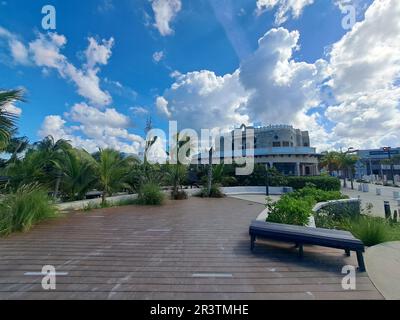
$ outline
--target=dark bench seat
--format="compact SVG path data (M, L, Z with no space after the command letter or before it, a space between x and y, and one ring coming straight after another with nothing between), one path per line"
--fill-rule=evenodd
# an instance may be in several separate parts
M345 251L349 257L352 250L356 252L360 271L365 272L365 266L363 257L363 253L365 250L363 243L349 232L345 231L324 229L272 223L260 221L253 221L249 231L251 238L251 250L254 251L255 242L257 238L271 239L272 240L287 242L293 242L299 249L299 254L301 258L303 255L303 245L314 245L346 250Z

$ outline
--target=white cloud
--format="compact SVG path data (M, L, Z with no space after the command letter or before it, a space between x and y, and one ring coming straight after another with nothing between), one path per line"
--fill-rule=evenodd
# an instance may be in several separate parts
M288 20L290 13L295 20L300 17L305 7L314 3L314 0L257 0L257 9L258 13L262 13L265 10L271 10L278 6L277 11L275 15L275 23L278 25L282 24Z
M250 95L246 108L251 118L268 123L279 123L281 122L292 123L297 121L298 116L308 111L312 107L317 106L320 101L319 94L319 88L322 84L326 75L325 70L327 62L319 59L315 64L310 64L303 62L295 62L292 57L293 52L297 49L299 38L299 33L295 31L290 32L283 28L269 30L259 41L259 48L249 58L242 62L240 70L240 81Z
M114 109L108 109L101 111L84 103L80 103L73 106L69 112L65 114L65 118L58 115L53 115L46 117L39 132L40 137L51 135L57 139L63 139L70 140L75 147L83 148L90 152L94 152L101 148L112 148L125 153L134 154L138 154L143 146L143 139L139 136L130 133L128 130L131 125L130 119L126 116L118 112Z
M171 117L171 113L168 108L168 106L169 102L163 97L157 97L156 100L156 105L157 109L160 114L165 116L167 117Z
M149 110L145 108L138 106L134 107L131 107L130 109L134 115L142 116L145 115L149 114Z
M243 61L240 67L232 74L218 76L213 72L205 70L175 76L175 82L170 89L165 91L163 97L158 97L156 103L158 110L185 126L197 129L202 128L224 128L237 124L253 122L306 124L304 120L314 123L316 119L303 117L311 107L317 106L319 102L319 88L325 77L326 61L320 60L313 64L292 61L292 55L298 44L299 35L297 31L290 32L282 28L269 30L259 41L259 48L248 58Z
M23 43L15 39L14 39L10 41L10 47L11 53L15 62L19 64L27 65L30 63L29 60L28 51L26 47L25 47Z
M103 40L101 45L92 38L88 38L89 45L85 53L87 64L81 69L76 68L73 64L69 63L67 58L59 51L68 43L64 36L52 33L46 35L40 34L38 38L30 43L29 48L34 60L35 64L40 67L53 68L57 70L62 77L73 81L77 87L79 94L87 99L92 103L98 106L105 106L111 103L112 99L108 92L100 89L100 79L98 76L100 69L96 66L99 64L104 65L108 63L108 60L111 55L111 49L114 41L112 37L109 41Z
M181 0L151 0L152 4L152 8L154 12L155 18L155 23L154 25L158 30L162 36L166 36L170 35L174 33L173 29L170 26L171 22L175 19L176 15L180 12L182 7Z
M158 51L154 53L153 56L153 61L157 63L159 63L162 59L163 61L164 56L164 52L162 51Z
M24 44L19 40L17 36L6 29L0 26L0 38L4 38L6 41L9 47L10 53L13 59L14 63L18 64L27 65L30 63L28 53L28 51Z
M335 123L333 132L337 142L355 147L381 147L388 144L396 146L400 143L400 90L398 81L400 77L400 26L399 22L400 12L400 2L395 0L375 0L373 4L367 9L364 20L356 24L341 40L334 44L330 53L330 65L331 79L330 84L338 105L330 106L326 112L326 117Z
M100 71L99 65L107 65L112 53L111 49L114 43L114 39L103 40L99 43L93 38L88 38L89 44L85 52L86 63L80 68L78 68L68 61L67 57L61 53L67 43L66 37L56 33L38 34L37 38L32 41L27 45L17 39L16 35L1 27L0 28L0 38L5 38L8 42L9 49L15 63L25 65L35 65L42 68L47 72L51 69L55 69L61 77L71 81L77 86L78 94L87 99L91 103L101 107L109 105L112 101L110 94L100 88L100 79L98 75Z
M87 63L87 69L93 69L98 64L103 65L107 65L108 61L112 54L112 49L114 42L113 37L108 40L103 39L100 45L94 38L90 37L88 40L89 42L89 46L85 52Z
M9 113L13 114L17 116L20 116L22 113L22 109L18 107L11 103L9 103L5 105L4 110Z

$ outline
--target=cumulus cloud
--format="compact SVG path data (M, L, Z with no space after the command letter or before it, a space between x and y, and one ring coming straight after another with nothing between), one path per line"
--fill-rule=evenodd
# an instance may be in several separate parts
M310 5L314 3L314 0L257 0L257 11L259 14L266 10L271 10L277 7L277 11L275 15L275 22L278 26L282 24L288 20L290 14L295 19L300 17L305 7Z
M259 48L249 58L242 62L240 70L240 79L241 83L250 95L246 108L252 119L257 119L269 123L274 123L284 121L291 123L295 122L299 114L307 112L310 108L318 105L320 101L319 93L320 89L326 75L326 68L327 62L323 60L319 60L312 64L301 62L295 62L292 57L293 53L297 49L299 38L299 31L294 31L290 32L283 28L269 30L259 41Z
M291 32L282 28L269 30L259 41L259 47L249 58L245 59L234 73L218 76L213 72L207 70L176 75L174 84L166 91L162 97L158 97L156 103L158 110L185 126L200 128L222 128L236 124L253 122L276 123L304 123L298 119L311 108L319 104L319 88L323 83L326 76L326 61L320 60L313 64L302 62L295 62L292 58L293 51L298 47L299 33L296 31Z
M152 4L152 8L154 12L155 20L154 26L158 29L159 33L163 36L167 36L173 34L174 32L170 25L182 8L181 0L151 0Z
M90 152L94 152L101 148L113 148L119 151L131 154L138 154L143 146L143 139L139 136L130 133L128 130L131 125L131 119L112 108L108 108L102 111L85 103L80 103L74 105L69 112L64 115L64 117L57 115L51 115L46 117L39 132L40 137L51 135L57 139L63 139L70 140L75 147L83 148Z
M98 106L104 106L109 105L112 101L110 94L100 88L100 79L98 75L100 70L98 65L106 65L111 54L111 49L114 41L113 38L108 40L103 40L100 45L94 38L88 38L89 45L85 53L87 65L80 69L71 64L65 56L60 52L67 42L66 37L53 33L48 34L39 34L38 38L29 44L29 48L36 66L56 69L61 77L65 78L74 82L80 95L86 98L92 103Z
M341 40L334 44L330 53L330 66L331 78L330 85L338 104L330 107L326 110L326 117L335 123L333 130L336 139L345 144L354 144L354 147L380 147L386 144L397 145L400 140L400 109L400 90L398 80L400 76L400 26L398 17L400 16L400 2L395 0L375 0L365 13L365 19L354 26Z
M27 65L30 63L29 58L28 51L24 44L19 40L17 36L6 29L0 26L0 39L5 39L8 45L10 53L13 59L14 63L18 64Z
M207 128L225 127L237 123L247 123L249 119L241 110L247 99L247 95L239 81L239 72L222 76L218 76L213 72L205 70L197 72L192 72L177 76L176 81L171 87L165 91L163 97L158 97L156 103L158 110L166 115L170 118L178 121L178 125L196 129Z
M25 45L23 42L19 41L17 36L4 28L0 27L0 38L4 38L7 40L9 49L15 63L23 65L35 65L46 70L55 69L61 77L73 82L77 88L78 94L87 99L94 105L102 107L109 105L112 101L110 94L100 88L100 79L98 75L100 71L99 65L107 65L112 53L112 47L115 39L103 40L99 43L93 38L88 39L89 44L85 52L86 62L80 69L68 61L67 57L61 53L67 43L66 37L56 33L38 34L37 38Z

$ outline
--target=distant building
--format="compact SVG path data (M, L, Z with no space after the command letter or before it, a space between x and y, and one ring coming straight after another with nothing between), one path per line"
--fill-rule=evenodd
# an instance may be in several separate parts
M260 126L255 127L242 125L240 129L242 133L242 146L234 142L234 131L224 135L216 143L215 155L221 162L228 157L232 157L233 152L241 152L241 156L247 156L254 153L254 160L256 164L263 164L270 168L274 167L283 174L288 175L306 176L319 175L319 170L318 165L320 156L311 145L308 131L303 131L296 129L289 125L282 125ZM250 145L246 145L246 138L253 129L255 134L250 140ZM207 158L208 154L202 154L201 158Z
M376 175L382 177L386 175L387 177L391 177L391 166L382 164L382 161L389 159L389 152L382 149L372 149L370 150L358 150L357 153L359 160L356 165L356 171L355 175L357 179L361 179L365 176ZM390 152L391 157L400 155L400 148L392 148ZM393 165L394 175L400 175L400 165Z

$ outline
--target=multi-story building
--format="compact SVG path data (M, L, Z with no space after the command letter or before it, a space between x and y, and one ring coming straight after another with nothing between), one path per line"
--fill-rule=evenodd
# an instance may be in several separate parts
M241 156L252 157L253 155L255 164L263 164L270 168L274 167L283 174L287 175L310 176L319 174L319 170L318 165L320 156L311 145L308 131L303 131L296 129L289 125L275 125L254 127L242 125L240 128L242 136L242 143L237 143L237 129L220 137L216 144L216 149L214 155L221 162L225 159L232 157L235 152L238 156L238 150ZM201 155L203 159L208 155ZM253 136L250 132L254 132Z
M393 169L393 175L400 175L400 165L395 165L391 166L383 163L383 160L389 160L389 150L381 148L383 149L359 150L357 151L357 155L359 160L355 167L356 167L356 171L355 175L357 179L361 179L365 176L369 176L373 175L383 177L392 177L392 167ZM390 157L400 156L400 148L390 148Z

